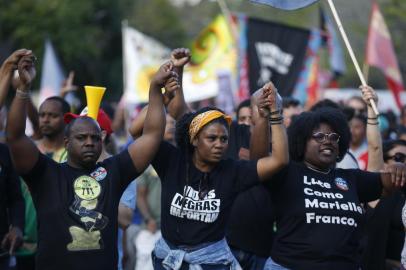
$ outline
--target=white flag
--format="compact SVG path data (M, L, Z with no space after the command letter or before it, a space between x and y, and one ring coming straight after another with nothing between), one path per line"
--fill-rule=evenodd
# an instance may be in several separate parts
M137 103L148 102L148 96L150 81L152 77L162 64L166 61L170 59L170 49L154 39L145 35L133 28L124 25L122 32L123 38L124 86L124 101L130 103Z
M45 40L45 48L42 68L41 77L41 83L39 97L39 105L47 98L51 96L59 96L62 84L65 79L64 73L51 42L50 40Z

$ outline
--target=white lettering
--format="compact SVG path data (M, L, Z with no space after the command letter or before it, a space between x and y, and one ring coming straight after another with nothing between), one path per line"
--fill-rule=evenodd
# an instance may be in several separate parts
M321 215L317 215L313 212L311 213L306 213L306 223L308 224L315 223L320 224L318 223L327 224L332 224L345 225L355 227L357 227L357 224L353 218L351 218L343 216L342 217L338 216Z
M305 175L303 180L304 182L304 184L312 186L310 185L317 185L324 188L331 189L331 187L330 183L326 182L323 182L319 180L317 180L313 178L310 179L310 181L306 175Z

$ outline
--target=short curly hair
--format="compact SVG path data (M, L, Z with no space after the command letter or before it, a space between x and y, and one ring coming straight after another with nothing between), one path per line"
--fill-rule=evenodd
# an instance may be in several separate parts
M319 127L321 123L329 125L336 133L340 135L339 146L339 153L336 161L341 161L348 150L351 137L351 135L349 127L345 117L341 110L330 108L321 108L314 111L304 112L295 118L291 125L289 126L288 131L289 150L291 159L298 162L303 162L307 143L311 137L314 130Z
M177 146L181 149L183 153L190 154L192 153L194 149L190 141L189 131L189 127L194 117L201 113L211 110L216 110L224 113L223 111L215 107L204 107L194 112L187 113L180 118L176 123L175 135L175 139ZM223 124L228 130L228 125L227 121L223 118L218 118L207 123L210 124L217 122Z

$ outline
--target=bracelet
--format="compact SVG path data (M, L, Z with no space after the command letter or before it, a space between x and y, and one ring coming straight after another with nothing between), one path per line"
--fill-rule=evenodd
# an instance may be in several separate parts
M269 120L270 122L275 121L279 121L284 119L284 117L282 116L278 116L280 117L270 117Z
M270 121L270 125L278 125L283 123L283 120L278 120L280 121Z
M377 117L367 117L368 120L376 120L379 118Z
M379 125L379 121L373 122L367 121L367 124L372 125Z
M21 99L29 99L30 97L30 93L29 91L25 92L27 91L23 91L19 89L17 89L16 92L16 97L20 98Z
M281 112L280 110L278 110L270 112L270 115L275 115L279 114L280 116Z

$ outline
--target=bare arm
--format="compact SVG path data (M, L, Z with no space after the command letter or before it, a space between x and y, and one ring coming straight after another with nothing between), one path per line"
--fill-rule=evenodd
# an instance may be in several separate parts
M18 89L12 102L8 116L6 129L7 137L7 142L9 146L13 162L16 169L20 174L26 173L33 168L37 161L39 156L39 152L36 146L25 134L25 126L27 114L27 103L29 99L29 91L31 83L35 77L35 70L32 58L32 55L27 55L22 57L18 64L18 70L20 79Z
M381 182L383 187L382 196L386 196L391 194L394 190L401 188L404 188L406 183L406 165L402 163L394 163L396 164L392 164L385 166L385 170L381 174Z
M34 132L32 136L33 139L36 140L40 139L42 135L41 134L39 128L39 118L38 111L34 104L33 105L32 99L29 99L27 102L27 111L28 117L31 122L33 129Z
M263 118L260 114L258 106L259 99L263 98L263 89L259 89L253 94L251 98L252 110L252 130L250 140L250 159L258 159L270 156L269 155L270 137L270 131L268 117L265 115Z
M128 149L133 162L138 172L143 172L151 161L158 149L163 137L165 128L165 115L163 103L163 96L161 90L168 79L177 75L172 70L172 63L170 62L164 64L155 75L150 85L149 98L149 104L145 119L142 136L133 142Z
M272 83L267 83L263 88L262 100L258 102L259 115L262 119L258 120L254 129L258 128L258 131L253 131L254 135L261 133L268 133L269 129L267 125L264 121L268 121L268 117L270 113L272 139L271 137L272 149L272 155L259 159L257 165L258 175L261 181L267 181L274 174L288 164L289 160L288 143L286 130L283 124L283 120L281 116L280 103L280 98L277 92L277 90ZM263 139L258 141L264 145L267 141ZM255 151L255 141L252 144ZM266 109L270 108L270 112ZM266 149L268 149L268 145Z
M146 105L138 114L135 119L131 122L131 124L129 128L129 132L131 136L135 139L141 136L142 134L143 129L146 116L147 115L148 105Z
M186 103L184 96L182 83L183 81L183 73L184 67L190 60L191 55L189 50L184 48L179 48L172 51L171 59L174 64L174 70L178 75L179 88L174 96L170 101L167 106L168 112L175 120L179 120L184 114L190 111Z
M363 98L368 105L368 116L366 132L367 132L368 152L368 164L367 171L377 172L383 169L384 165L382 143L382 139L377 116L374 112L372 108L370 103L370 99L374 99L377 104L378 100L375 92L372 88L367 86L364 87L360 86L362 92Z
M147 227L147 229L153 233L157 230L157 226L156 222L152 216L149 208L147 199L148 193L148 189L146 186L140 185L138 186L137 187L137 206L140 211L143 218Z
M119 203L118 214L118 223L121 229L125 230L126 229L127 229L130 224L131 224L133 215L133 210L125 205L121 203Z
M22 56L31 54L31 50L21 49L12 53L3 63L0 68L0 109L4 104L7 97L11 82L14 74L14 70L17 70L18 61L20 60Z

